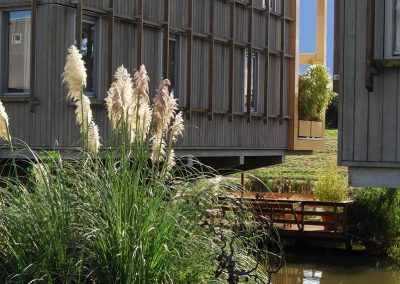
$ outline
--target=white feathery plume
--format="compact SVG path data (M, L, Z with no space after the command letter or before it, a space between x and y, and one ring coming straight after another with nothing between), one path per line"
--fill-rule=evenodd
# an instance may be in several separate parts
M164 160L165 154L166 145L164 140L162 132L160 132L155 134L154 134L152 138L152 148L151 159L154 161L152 162L156 162Z
M41 186L43 186L47 184L49 184L49 170L47 166L42 164L38 162L39 163L34 164L33 167L33 175L37 184Z
M121 95L122 102L124 115L123 116L126 122L131 114L132 101L133 87L132 79L126 68L122 65L117 70L114 76L116 80L116 86L118 90L118 91Z
M146 102L142 101L139 105L136 105L131 121L131 135L132 141L137 137L142 142L147 138L150 127L151 121L152 111L150 105ZM139 107L139 109L136 108Z
M168 125L170 120L173 115L174 110L170 108L172 104L170 101L170 97L168 88L171 85L169 80L165 78L161 83L154 101L154 108L155 130L156 132L161 131L165 131L168 129Z
M82 56L77 48L73 44L68 50L68 54L66 60L66 62L62 76L63 76L63 82L68 86L68 91L67 98L75 102L75 101L79 100L81 95L82 89L86 86L86 82L87 78L86 69L84 65L84 61L82 60Z
M122 117L123 105L121 95L118 89L116 82L113 82L110 88L107 93L108 95L106 99L105 98L108 113L108 117L111 123L112 127L114 131L118 129L120 126L121 121Z
M152 115L152 111L149 104L147 103L146 103L142 105L140 112L141 121L140 128L140 132L142 137L142 141L146 139L149 131L150 129L151 119Z
M175 117L175 118L174 122L170 128L170 134L171 140L174 144L183 134L184 130L184 122L182 114L182 112L179 112Z
M135 89L139 94L141 99L145 99L148 103L149 99L148 95L149 89L149 83L150 79L148 75L147 71L144 65L140 66L139 70L135 72L134 77L136 87Z
M2 139L8 141L9 141L9 119L4 106L3 105L1 101L0 102L0 139Z
M83 100L79 100L75 101L76 108L75 112L76 116L76 121L78 125L80 125L82 134L87 133L89 124L90 124L93 119L92 111L90 105L90 100L87 96L83 95L81 95Z
M135 88L133 92L132 115L130 120L131 140L132 141L136 138L140 139L141 142L143 142L147 136L147 133L150 125L151 119L151 109L149 103L148 90L149 92L149 82L150 80L144 65L143 65L134 73Z
M88 134L88 149L92 152L97 154L101 145L100 142L99 130L98 127L94 121L92 120L89 125Z
M173 149L171 149L166 159L165 163L166 171L167 173L171 171L174 166L176 165L175 158L175 153Z

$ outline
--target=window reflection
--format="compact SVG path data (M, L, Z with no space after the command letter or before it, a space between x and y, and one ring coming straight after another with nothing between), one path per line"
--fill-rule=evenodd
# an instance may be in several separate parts
M85 66L87 70L87 82L86 89L83 91L93 94L94 90L94 55L95 33L95 22L85 21L82 24L82 33L81 50L83 61L85 62Z
M253 113L257 111L257 95L258 89L257 91L258 77L258 66L257 53L253 52L252 57L252 64L251 77L252 79L250 83L251 84L250 105L250 109ZM247 111L247 99L248 93L247 95L248 87L248 52L247 49L245 53L244 72L244 95L245 93L244 100L244 111Z
M169 79L171 83L171 89L170 91L174 93L175 96L176 94L176 89L177 63L177 41L175 38L171 38L169 42L169 64L168 69Z
M394 51L395 55L400 55L400 0L396 0L395 4L396 6L395 12L396 16L395 23L396 34L395 45L395 49Z
M16 11L8 12L7 16L8 30L8 84L7 91L10 93L29 93L30 77L31 42L31 13L28 9L23 11Z

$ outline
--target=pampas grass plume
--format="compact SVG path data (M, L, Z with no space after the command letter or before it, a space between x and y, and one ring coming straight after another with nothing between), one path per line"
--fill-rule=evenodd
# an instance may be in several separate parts
M5 139L3 140L9 141L9 119L4 106L3 105L1 101L0 102L0 139Z
M120 126L121 121L122 117L123 108L123 104L120 92L119 91L116 82L113 82L110 88L107 93L108 95L106 99L105 98L108 115L108 117L111 123L112 129L113 131L117 130Z
M88 134L88 148L92 153L96 153L96 155L99 151L100 145L101 147L100 140L99 131L98 127L93 120L92 120L89 125Z
M49 171L48 167L38 162L39 163L33 164L33 175L37 184L41 186L46 186L44 185L49 184L49 178L48 180L49 175Z
M142 65L136 73L135 71L134 78L137 92L140 94L141 99L143 99L147 101L149 101L148 93L149 91L149 83L150 79L148 75L147 71L144 65Z
M75 113L76 115L76 121L78 125L80 125L81 129L81 133L87 133L88 129L88 127L93 119L90 100L87 96L83 95L82 96L82 100L79 100L75 101L76 107Z
M63 82L68 86L68 91L67 98L73 101L79 100L83 88L85 88L87 79L86 69L84 65L84 61L82 60L82 56L76 46L72 45L68 50L68 54L67 56L63 74Z
M179 112L175 117L175 119L173 125L169 128L171 128L170 133L172 142L174 142L174 143L183 135L184 129L184 122L182 114L182 112Z

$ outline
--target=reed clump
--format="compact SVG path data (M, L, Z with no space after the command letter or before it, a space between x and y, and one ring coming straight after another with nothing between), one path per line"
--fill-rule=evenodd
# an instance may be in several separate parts
M31 169L25 173L25 178L11 176L2 178L0 193L0 283L31 283L35 281L49 283L224 283L228 277L225 271L218 268L218 255L233 231L226 227L225 243L204 224L204 217L209 210L218 210L217 193L227 187L214 184L211 188L207 182L200 186L198 180L203 174L195 172L194 179L177 165L172 145L183 135L184 125L182 114L178 112L176 100L168 91L169 81L163 80L152 105L149 99L149 78L143 65L132 77L122 65L116 72L115 79L107 94L106 103L112 135L104 147L90 108L90 101L83 92L86 81L86 74L79 50L74 47L70 47L63 77L68 90L68 97L76 106L76 121L81 133L82 150L79 159L64 159L59 151L36 153L31 149ZM246 270L259 277L267 277L253 254L255 250L251 245L257 237L256 233L250 238L239 237L234 241L236 267ZM0 105L1 128L0 133L3 139L11 141L8 129L8 120L4 108Z

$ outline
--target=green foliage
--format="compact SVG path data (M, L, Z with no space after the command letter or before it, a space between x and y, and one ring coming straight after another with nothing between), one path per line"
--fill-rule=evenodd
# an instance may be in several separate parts
M318 176L317 181L314 187L313 191L318 197L321 201L340 202L346 200L348 197L348 187L347 180L343 179L340 174L338 168L333 161L325 171L321 171Z
M301 120L322 121L323 116L335 93L331 89L331 79L327 68L323 65L310 65L306 73L299 75L299 98L298 102L299 112L299 117Z
M350 222L355 225L352 233L363 238L368 248L372 250L379 248L379 251L388 253L394 258L400 259L399 239L400 237L400 191L396 189L366 188L354 189L354 203L350 208Z
M336 94L332 97L332 100L328 107L326 114L326 124L327 128L332 129L337 129L338 127L338 123L339 103L339 98L338 94L334 93Z
M215 199L219 191L228 188L235 190L231 183L220 183L218 179L198 181L192 181L190 177L182 178L161 175L147 163L147 150L136 148L130 154L132 159L120 158L121 152L109 154L105 160L88 157L82 160L61 160L58 155L48 155L40 160L51 172L46 173L46 184L34 183L31 188L15 179L7 178L2 181L8 186L0 191L0 283L27 283L34 280L41 280L47 283L80 283L85 282L108 283L202 283L223 280L214 278L216 259L222 245L218 239L205 227L199 225L206 210L218 208ZM244 269L255 265L255 260L249 252L251 240L239 240L236 259L242 264Z

